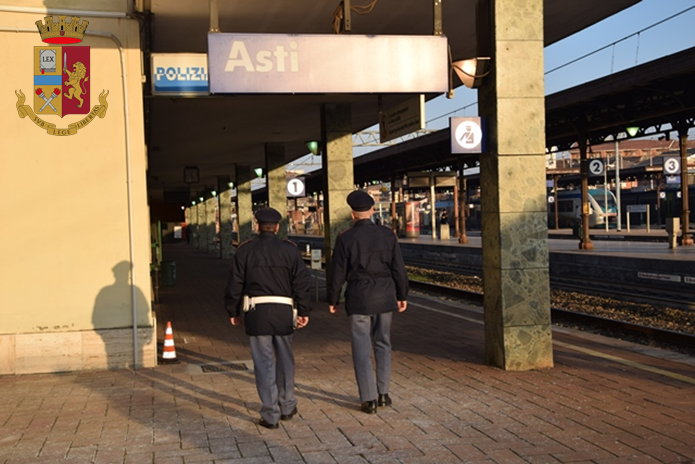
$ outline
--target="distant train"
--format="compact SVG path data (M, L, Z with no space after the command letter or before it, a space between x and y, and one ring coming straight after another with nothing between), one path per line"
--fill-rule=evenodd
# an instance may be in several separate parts
M560 228L566 228L571 227L576 224L581 220L581 211L582 205L581 190L577 189L573 190L568 190L558 191L557 196L557 207L556 207L553 193L549 194L548 211L548 219L549 227L555 227L555 215L557 210L558 220L558 224ZM596 227L605 226L607 220L610 227L617 223L617 203L615 195L609 190L589 188L589 227Z

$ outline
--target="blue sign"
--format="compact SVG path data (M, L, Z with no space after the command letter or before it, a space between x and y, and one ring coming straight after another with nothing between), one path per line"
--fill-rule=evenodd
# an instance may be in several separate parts
M181 95L202 94L207 95L209 91L207 59L207 54L165 54L153 53L151 66L152 70L152 94Z

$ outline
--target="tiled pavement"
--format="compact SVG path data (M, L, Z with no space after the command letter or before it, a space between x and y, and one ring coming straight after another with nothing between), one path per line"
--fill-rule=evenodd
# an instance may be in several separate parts
M272 463L530 463L539 464L562 463L686 463L695 461L695 359L569 331L555 329L555 368L528 372L507 372L484 365L481 313L473 309L413 294L407 311L394 317L393 406L370 416L360 412L351 364L348 325L345 315L329 315L325 302L316 303L309 326L295 334L296 375L299 415L272 431L255 426L259 404L251 370L237 370L251 365L248 344L242 328L231 328L222 309L222 294L228 263L183 244L166 247L166 258L177 262L177 285L162 289L158 315L160 341L167 321L172 321L177 355L182 363L135 371L124 370L0 377L0 463Z

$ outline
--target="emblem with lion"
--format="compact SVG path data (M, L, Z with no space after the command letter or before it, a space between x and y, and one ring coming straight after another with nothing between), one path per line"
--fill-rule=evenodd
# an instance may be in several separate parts
M76 62L73 66L73 72L69 71L66 66L63 71L68 74L69 79L65 82L65 86L72 86L64 96L69 99L73 99L73 95L79 102L77 108L81 108L83 104L82 94L87 93L82 87L82 79L86 83L90 77L85 77L86 73L86 66L81 62Z

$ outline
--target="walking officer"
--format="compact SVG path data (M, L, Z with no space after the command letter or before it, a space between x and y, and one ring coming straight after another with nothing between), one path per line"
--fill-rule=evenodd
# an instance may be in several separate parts
M262 405L258 424L268 429L277 429L279 420L291 420L297 412L297 401L294 395L294 357L292 349L292 336L294 329L303 327L308 324L311 307L311 276L296 245L276 236L281 218L280 212L271 208L260 208L255 215L258 225L259 238L245 242L239 246L232 262L225 293L225 303L232 325L242 324L242 312L246 333L249 337L257 389Z
M348 194L347 201L352 210L353 226L338 236L333 253L328 284L328 298L330 313L337 313L342 284L347 281L345 296L345 308L351 324L353 364L361 403L361 411L372 415L377 412L377 406L390 406L392 402L389 393L391 370L391 346L390 335L393 311L404 312L407 306L408 280L398 241L391 229L371 223L374 201L369 194L360 189ZM372 345L376 364L376 382L371 361Z

